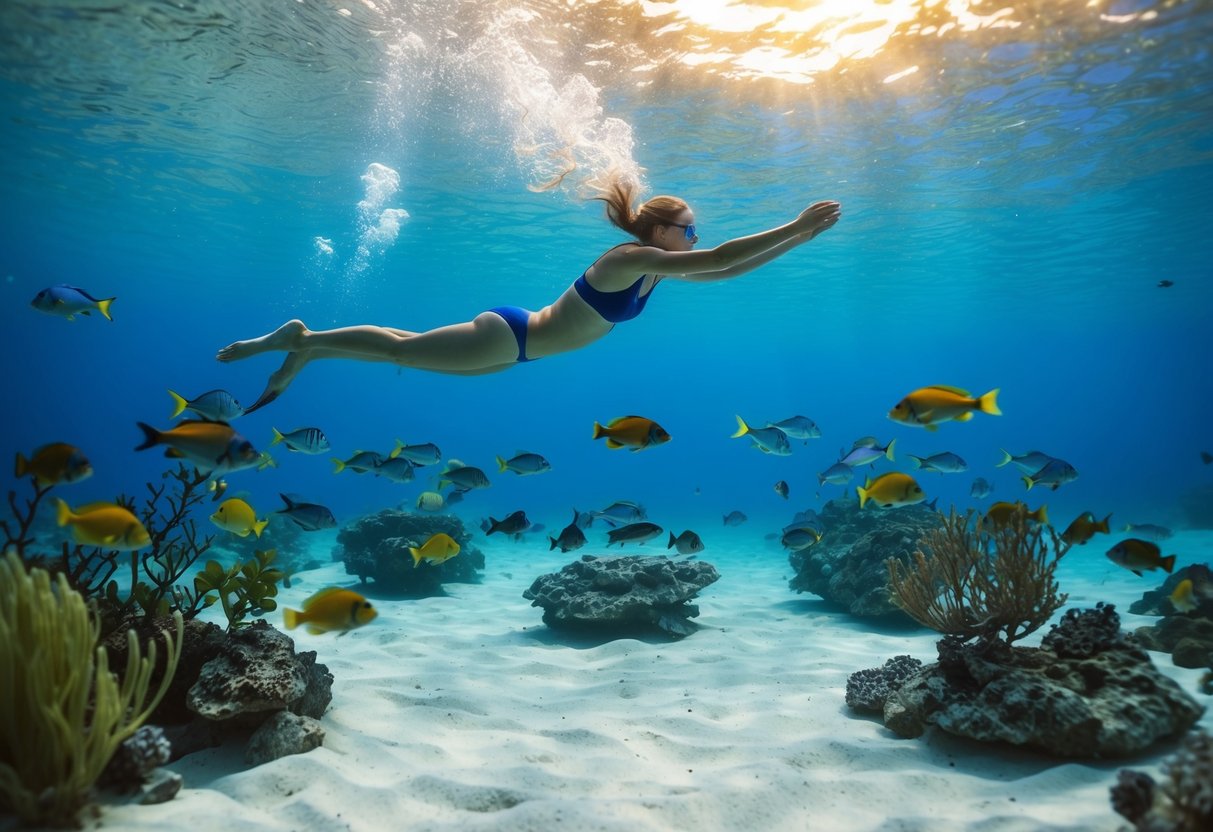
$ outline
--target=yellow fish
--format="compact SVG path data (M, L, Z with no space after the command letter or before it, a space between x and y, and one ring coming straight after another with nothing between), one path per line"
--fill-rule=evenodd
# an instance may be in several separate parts
M59 442L45 445L37 449L28 460L20 453L16 454L15 467L15 476L20 478L30 474L34 477L38 486L43 488L62 483L74 483L89 477L93 472L90 462L79 449L69 444Z
M408 547L414 561L414 569L418 566L423 559L436 564L440 564L456 556L460 550L459 544L447 534L439 532L433 535L421 547Z
M135 450L144 450L160 443L169 447L166 455L187 459L198 468L205 471L219 470L232 471L249 467L259 462L259 456L250 442L226 423L197 420L183 420L169 430L161 431L141 422L137 423L144 434L144 441Z
M905 396L888 414L890 419L910 425L923 427L931 431L938 430L938 423L951 420L964 422L970 420L974 412L978 411L992 415L1003 415L996 402L999 389L994 389L975 399L968 391L955 387L938 385L920 388Z
M1137 538L1128 538L1114 545L1106 554L1112 562L1141 576L1143 572L1160 568L1168 573L1172 572L1176 559L1175 555L1162 556L1160 548L1154 543Z
M1193 581L1186 578L1177 584L1169 599L1176 610L1183 613L1192 612L1197 608L1198 602L1195 596Z
M445 499L440 493L432 491L424 491L419 494L416 503L417 508L429 512L436 512L442 509L445 503Z
M904 506L922 502L925 498L925 493L911 476L899 472L888 472L874 479L868 478L863 486L857 487L861 510L870 499L883 508Z
M1045 504L1034 511L1028 511L1026 504L1019 502L998 501L991 505L981 522L982 526L998 529L1009 525L1016 515L1024 515L1029 519L1041 524L1049 523Z
M1060 536L1063 541L1072 545L1083 545L1087 542L1098 532L1109 534L1109 526L1110 514L1101 521L1096 521L1094 514L1089 510L1079 515L1065 530Z
M303 611L284 608L284 625L289 630L306 623L308 633L315 634L337 631L342 635L351 630L363 626L377 617L378 612L363 596L351 590L336 587L321 590L303 601Z
M247 537L251 531L258 539L270 519L257 520L254 509L245 501L239 498L231 498L222 502L215 513L209 519L217 526L241 537Z
M137 517L127 509L114 503L100 502L81 506L74 511L61 498L57 503L57 522L59 526L72 525L74 539L81 544L125 551L134 551L150 544L150 535Z
M650 446L662 444L669 441L671 437L666 430L653 420L639 416L632 415L613 419L605 427L596 421L594 422L592 439L606 438L606 444L608 448L616 449L624 447L631 447L634 453Z

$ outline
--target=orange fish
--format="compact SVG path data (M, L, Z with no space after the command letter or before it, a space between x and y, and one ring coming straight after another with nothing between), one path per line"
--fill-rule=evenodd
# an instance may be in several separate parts
M593 439L606 438L606 446L613 449L629 447L635 452L653 445L658 445L669 441L671 437L666 430L653 420L639 416L631 415L614 419L605 427L596 421L593 428Z
M1100 532L1105 534L1109 533L1109 526L1110 514L1101 521L1096 521L1094 514L1089 511L1085 511L1076 518L1065 530L1061 535L1061 539L1065 542L1074 545L1083 545L1091 539L1095 533Z
M964 422L970 420L974 412L978 411L992 415L1003 415L996 402L999 389L994 389L979 397L973 398L969 392L960 388L942 385L919 388L906 396L888 413L890 419L910 425L923 427L930 431L938 430L938 423L951 420Z

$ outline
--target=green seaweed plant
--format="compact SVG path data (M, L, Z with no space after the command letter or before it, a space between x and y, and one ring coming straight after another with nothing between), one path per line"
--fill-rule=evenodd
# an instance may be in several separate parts
M264 551L255 551L253 559L237 562L225 570L217 560L208 561L204 569L194 577L195 592L200 596L205 596L207 605L217 602L221 603L229 624L228 631L246 625L245 620L249 615L258 616L277 609L276 597L278 590L278 585L286 576L284 572L271 566L276 556L276 549L271 549Z

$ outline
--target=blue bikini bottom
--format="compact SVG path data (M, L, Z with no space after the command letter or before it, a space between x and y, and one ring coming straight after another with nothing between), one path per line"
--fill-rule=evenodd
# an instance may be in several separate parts
M526 362L532 360L526 357L527 328L530 312L517 306L500 306L488 310L502 318L510 328L513 333L518 346L517 362Z

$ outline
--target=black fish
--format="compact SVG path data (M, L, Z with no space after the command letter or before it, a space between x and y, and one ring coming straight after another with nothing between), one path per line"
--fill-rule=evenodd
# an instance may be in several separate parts
M499 521L489 516L489 526L485 535L490 535L496 532L500 532L513 535L518 534L528 529L531 525L523 510L518 510L511 513Z
M662 527L650 522L636 522L608 531L608 546L617 543L621 546L626 542L642 543L660 535L663 531Z
M584 514L578 512L574 508L573 521L563 529L558 537L554 538L549 536L550 546L549 551L559 548L565 553L581 548L587 541L579 523Z
M277 512L285 515L306 531L316 531L334 527L338 524L330 509L322 505L297 501L285 494L280 494L281 499L286 503L286 507Z

